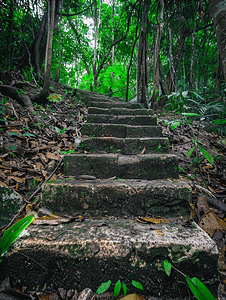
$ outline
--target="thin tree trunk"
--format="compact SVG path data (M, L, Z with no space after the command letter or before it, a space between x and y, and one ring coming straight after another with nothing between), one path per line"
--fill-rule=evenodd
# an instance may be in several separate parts
M101 9L101 2L100 0L99 14L97 19L97 1L95 1L94 6L94 25L95 31L94 48L93 65L92 67L93 71L94 91L95 90L97 89L97 77L95 76L96 72L96 68L97 54L97 49L98 35L100 19Z
M160 59L159 55L160 51L160 43L161 35L163 27L163 23L161 21L159 21L163 19L164 5L164 1L162 0L159 1L160 9L160 20L157 18L158 22L157 33L155 48L154 57L154 66L153 85L153 91L151 99L151 104L153 109L158 109L160 105L159 97L160 77Z
M194 28L192 34L192 45L191 54L190 69L190 76L189 85L190 89L193 89L194 82L193 73L194 58L195 50L195 35L196 25L196 21L195 19Z
M226 1L218 0L209 0L210 10L213 20L215 28L219 50L220 55L222 63L223 72L225 81L226 81L226 30Z
M139 48L138 53L137 74L137 102L143 104L147 109L147 96L148 88L147 67L147 30L148 18L148 14L150 7L150 1L148 0L144 0L144 9L142 17L141 27L139 37Z

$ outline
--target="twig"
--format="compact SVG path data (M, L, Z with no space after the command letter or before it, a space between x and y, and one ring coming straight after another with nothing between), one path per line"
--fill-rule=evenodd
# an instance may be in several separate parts
M196 187L200 190L211 195L214 199L215 198L217 197L213 194L212 193L211 191L199 185L195 184Z
M37 261L30 257L21 252L20 254L27 258L28 259L29 259L34 262L38 265L43 269L46 271L44 272L48 272L47 268L46 268L39 263Z

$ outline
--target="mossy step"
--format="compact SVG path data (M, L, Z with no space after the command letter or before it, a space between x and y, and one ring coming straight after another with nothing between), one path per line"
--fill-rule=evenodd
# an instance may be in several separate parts
M188 217L190 212L190 204L192 200L191 188L186 182L178 180L154 180L150 181L146 180L122 179L102 180L80 180L71 178L69 179L51 181L44 184L42 194L43 206L49 208L54 214L66 214L70 215L74 212L81 214L85 214L92 217L109 215L118 216L146 216L148 213L152 215L159 215L169 217L177 217L179 216Z
M118 116L119 115L152 115L154 114L152 109L144 109L142 108L138 109L120 108L105 108L93 107L89 107L88 110L88 114L93 114L114 115Z
M177 156L169 154L157 154L135 155L124 155L107 153L109 154L67 154L64 158L64 176L75 176L79 174L95 176L97 178L109 178L115 176L118 178L131 179L145 179L149 180L173 178L178 178L178 160Z
M90 107L109 108L107 109L116 108L123 108L136 109L140 109L141 107L141 105L137 103L123 102L110 101L106 101L104 102L100 100L100 101L91 100L86 102L88 103L86 104L89 108Z
M169 145L168 138L159 137L149 138L126 138L104 137L91 137L87 138L82 138L78 148L90 152L95 152L104 151L109 153L132 154L140 154L143 150L145 154L158 153L168 153Z
M163 263L165 259L173 262L174 266L190 277L199 277L215 295L217 294L218 276L218 251L215 242L202 230L194 223L189 227L185 227L172 220L166 224L142 224L128 218L107 217L100 219L86 219L82 222L72 222L55 226L43 226L31 224L26 230L26 234L18 238L3 259L1 271L5 273L5 277L9 277L14 284L18 283L22 286L26 286L28 290L43 292L57 290L59 286L67 290L72 289L81 291L89 286L94 292L102 282L110 280L115 284L120 277L122 282L129 283L133 280L140 282L143 286L142 294L147 296L159 296L171 297L183 295L185 280L180 274L173 272L169 279L163 269ZM133 287L129 285L129 291L137 292ZM172 285L172 281L177 287Z
M146 126L138 125L114 124L109 124L89 123L85 123L82 127L82 135L85 136L94 136L98 137L105 136L111 136L121 138L134 138L139 137L137 138L150 137L162 137L162 127L158 125L154 125Z
M135 115L137 116L131 115L121 115L117 116L111 115L90 114L89 114L87 118L87 122L89 123L93 123L112 124L118 124L137 125L157 125L157 119L155 115L150 116L146 115Z

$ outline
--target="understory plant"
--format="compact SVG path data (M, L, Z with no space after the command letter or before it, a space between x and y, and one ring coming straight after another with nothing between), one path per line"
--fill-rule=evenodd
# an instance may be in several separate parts
M194 277L190 279L189 277L177 269L173 266L171 264L168 260L165 260L164 263L164 269L168 277L171 273L171 268L173 268L183 276L186 278L186 281L191 291L195 297L199 300L215 300L214 296L212 294L209 290L198 278Z
M34 220L34 216L31 214L20 220L3 232L3 235L0 241L0 263L1 261L1 256L7 251L10 246L19 236L28 225Z
M122 287L123 292L123 296L126 296L127 292L127 285L125 283L121 283L120 278L116 283L114 287L114 297L117 297L119 294ZM96 294L100 294L108 290L111 285L111 280L106 281L108 282L103 282L99 287L96 292ZM134 280L132 280L131 284L135 287L141 290L143 290L143 286L138 282Z

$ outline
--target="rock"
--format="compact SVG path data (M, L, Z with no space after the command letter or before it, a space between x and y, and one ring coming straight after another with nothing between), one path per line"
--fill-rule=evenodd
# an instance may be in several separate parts
M58 288L58 293L59 291L60 297L64 300L66 297L66 290L62 288Z
M16 191L11 188L9 188L4 186L0 186L0 208L1 206L0 215L0 226L2 226L8 224L18 210L22 204L23 203L23 199L21 195L19 195Z
M91 299L93 296L93 291L89 288L85 288L81 293L79 296L78 300L91 300Z

